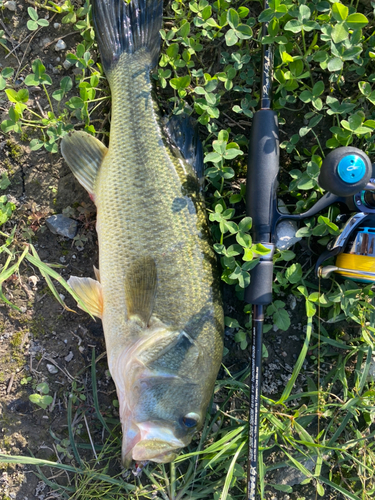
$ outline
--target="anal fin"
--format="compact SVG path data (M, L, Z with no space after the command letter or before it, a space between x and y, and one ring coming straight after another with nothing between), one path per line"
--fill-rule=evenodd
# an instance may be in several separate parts
M100 281L100 273L99 269L94 266L93 265L94 271L94 273L97 281L100 283L101 279Z
M68 281L68 285L73 289L85 305L91 314L94 316L101 318L103 313L103 307L102 288L101 284L97 281L90 278L85 278L81 277L71 276Z

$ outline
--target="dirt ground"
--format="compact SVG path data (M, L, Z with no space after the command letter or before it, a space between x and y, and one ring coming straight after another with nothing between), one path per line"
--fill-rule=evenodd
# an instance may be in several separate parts
M15 455L28 455L53 460L62 455L58 450L61 440L67 438L67 400L74 378L83 383L78 388L90 404L90 369L92 351L94 347L97 356L104 352L104 340L100 321L93 322L88 315L77 309L69 296L65 300L77 313L65 311L53 297L40 273L30 265L21 265L20 276L13 276L2 285L7 298L19 307L22 313L0 303L0 452ZM75 180L59 154L52 154L44 150L30 151L29 141L21 141L19 136L4 135L0 133L0 169L8 174L11 183L5 193L16 205L16 212L10 221L1 229L8 234L16 224L19 229L33 228L35 235L32 240L40 257L44 262L61 264L59 272L67 280L70 275L93 276L93 266L98 260L97 238L94 230L95 208L86 193ZM57 90L62 76L71 75L74 80L73 68L67 71L60 64L65 58L66 51L55 51L56 40L73 31L71 25L63 25L56 29L50 15L50 26L37 32L16 49L17 58L11 57L5 58L6 52L0 48L0 66L18 68L22 60L25 68L19 75L20 80L30 72L30 62L39 57L54 81L50 91ZM0 499L15 498L21 500L51 498L50 489L35 476L27 466L8 466L0 470ZM81 208L84 214L79 221L79 233L88 235L83 247L77 247L72 240L51 233L45 226L45 218L52 214L58 214L68 207ZM5 9L0 12L0 19L16 45L26 38L31 32L26 28L28 3L18 1L16 13ZM102 407L116 399L114 386L105 372L106 364L104 359L98 366L98 389L106 395L101 400ZM30 402L29 395L36 392L35 385L46 381L54 402L45 410ZM44 110L49 104L40 88L31 88L30 93L32 104ZM1 121L7 118L9 103L2 92L0 98ZM69 49L77 45L81 37L76 33L64 38ZM118 416L116 409L110 403L110 411ZM79 220L79 212L75 209L75 215Z
M63 440L68 438L67 407L73 379L77 380L77 393L86 396L85 404L92 405L90 366L93 347L97 356L105 352L103 333L100 321L93 322L86 313L76 308L74 302L60 286L59 293L66 295L66 303L77 312L66 311L55 300L40 273L29 264L22 264L19 275L14 275L3 284L3 290L7 298L20 308L21 313L0 302L0 452L15 455L25 455L54 460L65 455L61 451ZM60 264L59 272L66 280L72 275L93 277L93 265L98 265L98 248L95 230L95 209L85 191L80 186L59 154L51 154L44 150L31 151L27 141L22 141L19 137L0 133L0 172L7 172L11 184L4 193L16 204L15 214L1 230L8 234L16 224L19 232L31 228L35 234L32 241L42 261ZM30 71L30 64L36 57L41 59L53 81L50 92L57 89L62 76L70 75L74 80L74 66L67 70L61 66L67 52L75 47L80 40L79 34L72 34L72 25L62 25L55 29L52 24L60 19L50 17L50 26L39 31L25 40L30 33L26 26L28 4L18 0L16 12L4 9L0 13L1 22L18 47L15 52L17 58L11 56L5 59L6 52L0 47L0 66L22 68L18 78L24 78ZM263 390L266 395L280 392L286 383L299 352L303 335L303 307L301 303L294 303L292 298L285 297L292 320L292 327L286 332L271 330L265 337L269 357L265 360ZM0 468L0 499L27 500L57 498L45 484L36 477L29 466L16 465ZM75 241L51 233L45 224L45 218L52 214L60 214L70 206L70 215L79 222L79 233L87 238L78 248ZM116 399L114 386L108 375L105 357L97 365L98 390L101 409L116 419L119 415L111 402ZM226 346L229 352L224 362L234 374L244 368L248 362L248 353L241 350L238 343L234 342L234 330L228 328L226 332ZM28 400L41 382L46 382L54 402L44 410ZM238 317L242 307L232 296L231 290L226 290L224 296L227 316ZM32 104L44 110L49 104L40 88L31 88L30 93ZM2 92L0 98L0 121L6 119L9 103ZM55 49L56 41L63 36L68 48L58 53ZM274 493L269 498L286 498L283 493Z

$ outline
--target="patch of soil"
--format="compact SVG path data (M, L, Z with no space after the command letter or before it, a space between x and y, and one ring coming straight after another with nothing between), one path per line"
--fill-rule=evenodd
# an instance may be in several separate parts
M68 437L67 420L68 396L75 378L83 387L77 386L90 404L90 366L93 347L97 356L104 352L104 341L100 321L93 322L88 315L79 310L75 313L64 310L53 297L45 281L34 267L25 262L21 265L19 274L11 276L3 285L4 295L21 310L15 310L0 302L0 453L30 456L30 452L36 457L55 461L63 453L58 451L59 442ZM42 261L62 265L58 272L67 280L70 275L93 276L93 266L98 260L98 250L95 230L95 209L86 193L75 180L59 154L50 154L46 150L30 151L29 141L20 141L18 135L13 139L0 133L0 173L6 172L11 184L4 193L16 206L16 212L2 230L9 234L16 224L18 232L33 230L32 242ZM61 65L67 51L55 52L57 39L63 38L71 50L80 40L80 35L72 30L72 25L53 26L54 22L61 22L61 16L49 16L50 26L32 33L26 28L28 3L19 1L15 13L5 9L0 14L0 19L8 37L15 47L20 43L13 56L6 57L5 51L0 48L0 67L14 67L20 81L30 72L31 61L40 57L53 83L48 89L50 94L58 88L62 77L69 74L74 81L74 67L67 72ZM10 465L0 470L0 498L11 498L31 500L45 498L50 489L33 474L29 466ZM79 234L86 234L87 240L78 248L72 240L53 234L45 227L45 218L54 213L59 213L71 206L79 222ZM105 375L106 365L104 361L98 364L99 391L105 393L100 403L108 404L116 397L113 383ZM48 383L48 393L54 400L45 410L30 402L29 395L37 393L36 386L42 382ZM42 88L29 88L31 101L27 104L39 113L47 113L48 102ZM8 118L9 101L0 100L0 121ZM66 296L66 302L71 309L77 310L74 300ZM58 292L64 295L64 289L57 285ZM44 16L47 11L39 10L39 16ZM2 254L2 264L7 256Z

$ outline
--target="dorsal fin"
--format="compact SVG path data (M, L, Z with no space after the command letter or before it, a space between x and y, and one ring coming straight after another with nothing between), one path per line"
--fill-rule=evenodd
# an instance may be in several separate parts
M150 257L140 257L127 271L125 281L125 297L127 308L128 320L132 317L138 317L147 326L153 310L156 293L157 283L157 273L155 261Z
M100 141L88 133L82 131L78 131L64 136L61 143L61 151L64 158L75 176L80 183L88 192L92 197L94 194L94 185L97 174L104 157L108 150Z

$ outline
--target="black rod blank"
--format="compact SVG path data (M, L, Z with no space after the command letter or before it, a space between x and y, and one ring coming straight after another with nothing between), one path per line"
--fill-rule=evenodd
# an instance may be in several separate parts
M272 72L273 68L273 49L272 45L264 44L262 50L262 65L261 86L260 109L270 109L271 105ZM264 23L262 27L262 38L266 36L267 34L268 23ZM269 1L265 0L264 5L264 9L268 8L268 2Z
M256 497L256 493L258 469L259 428L260 414L261 375L262 351L262 338L264 317L263 306L259 305L253 305L253 312L251 349L251 361L250 376L251 380L250 387L250 400L249 423L249 448L247 478L248 483L247 494L248 500L254 500Z

